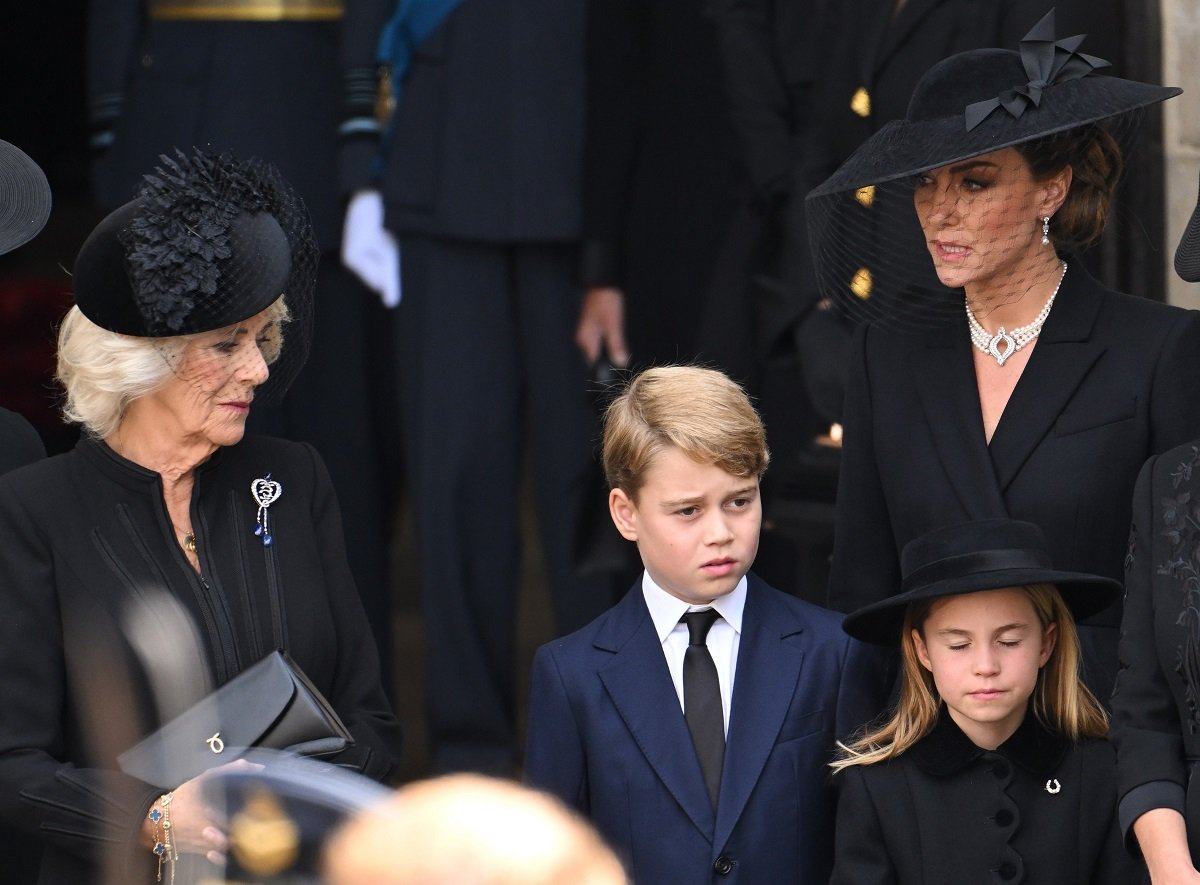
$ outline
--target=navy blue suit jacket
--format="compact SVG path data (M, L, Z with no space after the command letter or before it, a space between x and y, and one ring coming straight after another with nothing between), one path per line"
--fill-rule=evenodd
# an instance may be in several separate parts
M777 591L750 574L731 707L722 783L716 812L712 809L668 667L639 583L617 605L582 630L544 645L535 655L525 772L531 785L550 791L591 819L625 862L637 883L826 883L832 861L834 798L827 767L836 739L856 727L880 704L864 663L865 650L840 631L841 616Z

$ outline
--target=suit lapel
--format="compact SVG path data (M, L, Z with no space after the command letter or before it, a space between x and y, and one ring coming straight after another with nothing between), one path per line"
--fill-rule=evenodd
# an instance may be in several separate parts
M737 663L728 737L713 845L716 851L727 843L765 766L795 695L804 657L802 634L804 625L785 607L778 605L762 581L750 575Z
M1078 263L1069 270L1032 354L1007 404L991 440L989 451L1000 490L1004 492L1041 441L1052 429L1082 381L1105 350L1104 345L1089 339L1103 300L1103 292Z
M614 615L594 643L597 647L615 652L613 660L599 671L599 676L616 709L651 768L706 839L712 839L714 814L660 642L638 585L613 611Z
M965 316L957 319L952 327L941 327L926 334L924 345L912 349L910 366L926 422L930 430L940 462L966 513L972 520L1007 516L1007 509L995 478L995 472L983 430L983 422Z

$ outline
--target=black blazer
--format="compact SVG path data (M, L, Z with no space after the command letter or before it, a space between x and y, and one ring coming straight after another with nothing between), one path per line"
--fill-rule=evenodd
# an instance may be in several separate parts
M169 785L150 785L116 771L116 755L276 647L286 649L345 720L357 744L333 759L382 780L395 768L396 724L381 689L377 654L346 563L340 521L327 472L310 446L249 436L236 446L220 449L197 470L192 506L202 577L187 564L167 514L158 475L121 458L101 442L85 438L74 450L0 477L0 694L6 706L0 721L0 819L44 844L41 883L91 883L104 854L121 865L120 881L153 881L152 854L134 842L150 802ZM274 544L265 548L253 532L258 507L249 493L251 481L271 474L283 491L269 511ZM195 642L178 626L181 620L194 625Z
M840 786L834 872L829 885L940 885L952 883L1028 883L1034 885L1126 885L1138 881L1136 865L1122 846L1116 818L1113 749L1102 739L1073 745L1045 730L1029 715L1017 732L995 751L983 751L967 738L943 709L933 732L896 759L874 765L849 767L835 777Z
M1196 435L1200 415L1200 314L1106 290L1072 261L1048 320L989 444L985 439L965 316L923 335L902 335L866 325L857 334L846 403L844 448L838 495L830 596L833 607L847 611L899 592L898 556L905 543L936 527L957 522L1006 516L1033 522L1044 530L1055 566L1121 579L1134 481L1144 459ZM1120 606L1115 606L1097 622L1116 625Z
M339 247L343 208L337 174L338 125L342 115L342 66L339 21L256 21L153 20L147 16L148 0L89 0L87 44L88 89L94 126L112 126L116 142L95 164L94 189L98 203L109 210L131 199L142 178L160 164L159 154L206 146L247 159L253 156L272 162L303 198L323 250Z
M486 242L571 241L579 236L580 218L579 198L584 106L584 0L467 0L450 13L415 52L396 107L379 186L387 204L387 225L397 232ZM365 33L395 7L395 0L357 0L347 8L348 51L361 55L352 64L371 65Z
M1121 824L1132 843L1131 825L1141 814L1158 807L1174 808L1186 816L1189 845L1194 864L1200 857L1200 790L1193 775L1200 757L1200 479L1200 440L1196 440L1149 460L1140 475L1133 498L1133 525L1127 562L1125 607L1119 650L1121 667L1112 701L1113 719L1112 741L1117 746Z

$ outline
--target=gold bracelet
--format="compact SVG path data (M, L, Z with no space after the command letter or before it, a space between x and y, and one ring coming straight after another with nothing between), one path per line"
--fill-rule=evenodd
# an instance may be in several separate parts
M161 863L163 859L167 860L169 871L169 885L174 885L175 879L175 865L178 858L177 844L173 836L170 808L173 797L173 792L168 792L161 795L159 801L162 809L163 845L163 850L160 860L160 874L161 872Z
M152 851L157 860L156 882L161 882L162 865L166 848L162 833L161 822L165 816L157 803L151 807L147 816L152 825L152 834L154 841Z

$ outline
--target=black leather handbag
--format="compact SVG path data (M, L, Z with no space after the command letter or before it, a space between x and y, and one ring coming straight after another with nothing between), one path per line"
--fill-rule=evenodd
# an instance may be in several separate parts
M354 743L353 738L333 708L297 665L283 652L278 650L242 672L118 757L118 764L123 772L163 788L173 788L211 768L237 760L250 748L271 748L308 756L322 756L337 753Z

